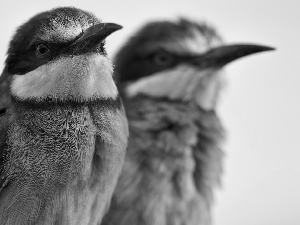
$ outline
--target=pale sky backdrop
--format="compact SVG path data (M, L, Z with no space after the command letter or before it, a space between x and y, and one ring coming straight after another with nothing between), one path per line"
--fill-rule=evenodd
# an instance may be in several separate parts
M107 45L108 53L113 54L127 37L138 27L146 21L161 19L172 19L178 16L184 16L198 20L205 20L217 27L227 43L243 42L264 44L276 47L276 51L259 54L244 58L227 66L228 87L222 97L219 112L228 131L228 140L225 146L226 160L222 187L217 193L213 210L215 225L300 225L300 100L300 0L294 0L161 0L132 0L122 1L112 0L108 1L102 0L95 1L83 0L74 1L68 0L19 0L1 1L0 13L1 17L0 56L0 69L2 70L9 39L18 26L36 13L59 6L74 6L91 11L106 22L115 22L124 26L123 30L116 32L108 38Z

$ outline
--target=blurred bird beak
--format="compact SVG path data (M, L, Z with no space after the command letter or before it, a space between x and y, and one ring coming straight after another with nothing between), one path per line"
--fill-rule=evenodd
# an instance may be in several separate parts
M120 25L112 23L100 23L102 24L97 24L90 27L86 30L84 32L79 38L70 45L63 51L64 53L76 55L81 54L88 52L94 48L107 37L114 32L122 28Z
M212 67L216 68L220 68L233 61L242 57L256 53L267 51L274 50L274 48L266 46L247 44L238 44L236 45L230 45L218 47L214 48L203 54L192 59L190 62L198 67L203 68L208 68Z

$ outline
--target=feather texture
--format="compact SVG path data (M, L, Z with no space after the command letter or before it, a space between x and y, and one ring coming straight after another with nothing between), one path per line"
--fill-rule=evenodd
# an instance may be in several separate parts
M221 175L223 154L220 148L224 135L224 131L219 119L214 111L208 111L176 101L171 101L138 96L125 103L130 129L130 138L124 167L116 188L109 212L106 216L103 224L135 225L140 224L149 225L210 224L210 209L213 189L219 184Z
M73 225L98 225L109 205L113 191L122 168L128 137L128 127L124 109L115 84L112 78L112 65L106 54L103 41L107 36L121 27L115 24L101 24L99 19L88 12L70 7L62 7L38 14L18 29L10 44L5 68L0 81L0 216L0 225L52 225L56 224ZM39 53L39 46L44 50Z
M41 224L97 224L107 206L118 176L123 161L127 139L126 122L121 104L111 100L105 100L101 102L92 102L87 104L61 105L41 105L33 103L15 103L14 107L10 109L13 113L1 117L1 131L6 128L6 135L1 132L1 152L4 156L2 160L0 181L2 185L0 195L1 202L0 209L1 214L0 224L26 224L30 223ZM56 119L52 120L55 114Z

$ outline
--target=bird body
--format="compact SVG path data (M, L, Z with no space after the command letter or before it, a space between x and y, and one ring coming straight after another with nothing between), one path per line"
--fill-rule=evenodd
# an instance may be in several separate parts
M213 28L203 23L194 22L184 19L172 22L164 21L150 23L141 28L118 52L115 59L116 71L116 81L119 87L125 106L129 123L130 136L123 170L114 193L110 209L103 221L103 225L206 225L211 224L211 207L213 196L213 191L220 182L222 171L223 152L221 148L225 135L224 129L216 110L219 97L225 83L223 66L240 57L254 53L271 49L263 46L249 45L238 45L224 46L221 38Z
M113 113L116 103L109 102L94 102L87 104L70 104L41 106L37 104L30 105L22 103L16 103L13 108L15 116L11 115L3 116L2 121L9 121L6 142L9 153L5 153L5 165L4 169L5 179L4 188L1 192L1 220L10 217L6 224L23 224L24 218L33 219L44 207L37 224L55 224L54 218L62 224L90 224L89 221L98 220L100 215L104 213L110 198L116 178L114 174L120 170L117 165L122 165L124 154L121 150L123 146L114 143L120 142L125 140L117 140L120 133L117 129L122 129L123 122L118 113ZM96 207L95 213L91 214L91 207ZM114 160L106 164L106 160ZM105 115L107 121L102 120ZM106 130L102 131L104 126ZM105 151L106 147L109 151Z
M131 137L129 142L128 149L122 174L119 179L108 215L105 217L104 224L143 224L147 225L184 224L209 224L210 220L209 212L213 189L219 182L221 174L223 154L220 147L224 134L222 124L215 113L202 110L195 106L189 106L180 102L160 101L156 99L138 96L125 103L129 120Z
M112 66L105 53L103 40L110 34L121 27L114 24L103 24L90 13L74 8L65 7L52 10L39 14L20 27L10 44L5 68L2 77L10 79L10 104L0 116L0 224L50 224L68 224L72 225L99 224L108 205L122 167L127 141L128 131L127 122L122 103L112 77Z

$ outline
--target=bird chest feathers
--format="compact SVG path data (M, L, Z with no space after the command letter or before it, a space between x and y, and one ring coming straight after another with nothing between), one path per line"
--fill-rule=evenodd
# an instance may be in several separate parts
M126 133L120 126L124 120L123 116L119 110L110 109L110 103L102 105L95 103L86 104L52 105L34 105L34 103L17 103L13 109L15 118L10 118L11 122L8 130L7 149L4 159L6 163L4 169L4 175L8 186L1 194L1 201L12 210L8 213L15 216L14 224L18 224L22 220L34 221L35 213L43 211L41 218L49 218L40 224L51 224L56 220L63 224L77 224L78 220L84 224L92 215L84 216L90 209L79 208L87 204L97 207L97 202L102 200L96 197L98 192L107 188L105 184L98 187L99 182L103 181L100 176L107 175L108 179L115 170L113 166L107 166L100 160L115 160L119 158L118 163L122 163L124 152L120 150L122 144L126 143ZM102 149L102 155L98 159L94 151L97 147ZM100 142L95 140L97 135L101 138ZM109 152L105 152L108 147L112 148ZM97 170L102 166L102 171ZM99 209L98 214L104 209Z
M128 149L122 174L118 182L109 214L105 217L104 224L120 225L135 224L153 225L180 224L207 224L210 219L208 209L211 204L210 194L219 179L221 167L222 153L219 145L223 136L223 130L219 120L214 112L209 112L202 110L196 106L187 105L177 101L160 100L138 96L133 99L124 102L128 110L127 115L129 119L131 137L129 141Z
M9 158L13 164L19 164L21 171L28 170L32 173L32 168L26 168L26 161L32 159L36 159L37 172L41 172L40 176L49 176L42 173L41 169L48 164L55 168L59 168L59 176L67 176L60 181L65 184L66 180L70 173L83 176L91 169L85 167L90 164L93 154L93 150L95 143L95 136L97 129L93 123L87 106L78 107L74 106L57 106L47 107L44 109L40 108L32 109L21 107L14 108L18 119L14 121L9 132L8 147L11 149ZM52 171L47 169L47 173ZM46 156L47 160L43 160ZM17 170L13 167L13 171Z

